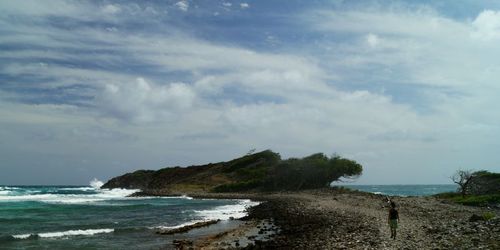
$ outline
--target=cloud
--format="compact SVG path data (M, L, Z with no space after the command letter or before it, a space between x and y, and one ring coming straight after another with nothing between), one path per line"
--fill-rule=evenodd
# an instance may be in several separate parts
M379 39L377 35L373 34L372 35L371 33L366 36L366 41L371 48L376 48L379 43Z
M242 9L246 9L250 7L251 6L247 3L240 3L240 8Z
M180 1L175 4L179 9L185 12L189 9L189 2L182 0L184 1Z
M0 138L0 150L13 166L30 165L13 156L27 151L31 156L56 155L30 164L62 164L58 170L72 172L63 166L76 166L94 170L110 176L141 167L152 168L167 165L185 165L227 159L246 152L251 148L277 150L284 157L305 155L313 152L338 153L362 162L373 183L386 181L388 177L377 175L377 171L390 170L410 182L419 177L420 181L442 182L443 178L426 179L429 168L453 170L457 162L488 164L498 159L483 157L490 148L495 148L500 118L491 115L491 107L498 106L496 78L500 77L500 67L496 55L500 52L496 42L496 12L484 11L471 20L452 19L427 8L349 8L331 11L306 9L300 16L288 15L280 21L296 28L289 34L269 26L271 36L280 38L280 46L265 49L223 36L217 39L201 35L196 24L178 25L177 16L164 15L166 6L150 3L126 3L102 5L83 2L50 1L48 5L61 3L61 10L33 1L24 8L4 1L0 4L8 15L0 15L2 43L0 74L4 83L0 88ZM181 1L170 8L189 8L189 1ZM222 34L229 31L224 27L210 27ZM96 162L83 164L82 157ZM293 38L299 32L304 40ZM250 7L242 2L241 9ZM214 10L206 11L211 18Z
M491 40L500 38L500 12L491 10L485 10L480 13L472 23L474 30L471 35L475 38L483 40Z
M120 12L121 10L120 6L119 5L109 4L107 5L105 5L102 9L103 12L107 14L116 14Z
M180 115L191 108L196 98L196 95L189 85L182 83L171 83L164 86L148 83L144 78L137 78L135 82L131 83L107 84L100 95L97 98L97 103L100 107L100 111L107 115L128 121L137 122L151 122L159 120L169 120L173 117Z

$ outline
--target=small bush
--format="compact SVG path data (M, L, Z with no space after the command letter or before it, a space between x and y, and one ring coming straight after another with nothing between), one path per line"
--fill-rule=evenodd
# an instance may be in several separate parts
M482 216L485 221L487 221L493 219L495 216L495 214L491 212L486 212L485 214L484 212Z

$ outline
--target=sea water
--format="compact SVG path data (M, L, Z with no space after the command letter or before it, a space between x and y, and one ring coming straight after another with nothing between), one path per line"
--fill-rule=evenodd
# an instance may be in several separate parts
M231 223L230 217L238 218L246 215L246 208L258 204L249 200L194 199L189 197L127 197L138 190L116 189L100 189L98 185L90 186L0 186L0 249L156 249L168 247L175 237L199 237L204 231L192 232L183 235L171 236L154 234L156 230L163 228L173 228L201 221L217 219L223 220L222 225Z
M437 185L341 185L343 186L352 189L378 194L394 196L429 196L440 193L449 192L453 192L457 190L458 186L453 184L439 184Z

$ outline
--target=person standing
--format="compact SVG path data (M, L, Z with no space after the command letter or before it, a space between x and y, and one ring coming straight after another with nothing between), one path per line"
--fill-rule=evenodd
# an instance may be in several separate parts
M398 210L396 208L396 204L392 201L391 200L390 205L391 207L389 211L388 218L388 222L391 232L391 238L394 239L396 238L396 230L398 226L399 218Z

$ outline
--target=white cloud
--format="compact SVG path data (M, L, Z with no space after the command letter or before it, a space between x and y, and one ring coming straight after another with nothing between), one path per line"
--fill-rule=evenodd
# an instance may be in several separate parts
M427 170L442 168L444 172L452 172L459 162L472 163L476 160L490 165L498 159L479 146L493 143L490 139L478 138L479 134L495 137L500 131L492 125L499 124L500 119L491 115L491 108L500 105L497 94L500 88L496 83L500 75L500 64L494 55L500 53L497 37L499 33L498 13L494 11L482 11L474 20L456 20L442 16L432 11L417 11L406 9L368 9L364 10L340 11L321 11L306 14L303 18L322 34L341 37L345 35L360 38L346 41L317 41L317 45L330 49L322 54L320 59L325 67L347 85L361 81L363 85L354 85L353 88L375 89L370 85L379 85L384 87L384 94L394 97L385 101L381 100L385 105L365 103L371 107L357 106L364 98L349 103L341 114L344 120L355 121L354 117L349 117L347 110L367 110L360 119L366 127L356 124L356 131L374 140L363 144L361 139L357 142L366 146L358 152L371 152L367 154L358 154L353 151L355 155L370 155L369 166L384 165L387 170L392 164L376 158L386 154L381 150L377 150L368 145L382 144L393 154L400 152L406 171L414 164L409 152L420 152L415 155L425 155L429 157ZM373 101L377 96L370 92L346 93L343 98L361 97L368 93L369 99ZM376 118L370 125L363 122L371 120L370 111L382 116L379 123ZM399 109L397 116L385 116L384 112L395 112ZM477 145L474 150L468 151L466 145ZM445 150L451 145L456 145L453 149ZM340 131L349 131L346 126ZM405 103L401 107L395 103ZM413 171L415 175L424 175Z
M62 15L67 16L71 16L76 13L80 12L79 8L86 6L75 2L71 2L63 0L49 0L41 2L34 0L26 0L21 4L17 1L0 1L0 9L2 9L0 16L12 14L19 15L19 14L31 16Z
M366 36L366 41L371 48L376 48L379 43L379 39L377 35L371 33Z
M232 3L228 2L224 2L221 4L225 7L231 7L232 5Z
M142 78L137 78L135 82L129 83L111 84L107 84L102 92L97 99L97 103L100 107L100 110L106 115L110 115L127 121L138 122L151 122L161 120L168 120L179 115L191 108L196 97L196 95L189 85L182 83L173 83L163 86L149 83Z
M474 30L471 35L475 38L485 40L500 39L500 11L485 10L480 13L472 23Z
M103 12L107 14L116 14L120 12L121 10L120 6L116 4L109 4L105 6L102 9Z
M241 3L240 6L241 9L245 9L250 7L251 6L247 3Z
M180 1L175 4L179 9L185 12L189 9L189 2L188 2L184 0L182 1Z

